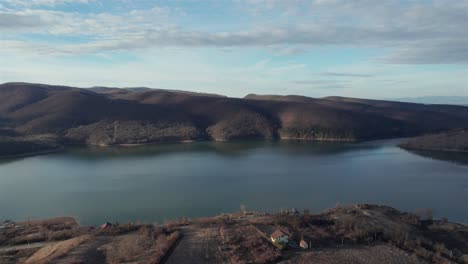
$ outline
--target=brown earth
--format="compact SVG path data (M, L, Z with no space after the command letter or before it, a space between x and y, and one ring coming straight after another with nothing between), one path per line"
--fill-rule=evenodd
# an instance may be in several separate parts
M226 214L215 217L201 218L190 220L185 218L160 225L122 224L108 225L103 230L90 227L79 227L71 218L60 218L44 221L30 221L8 224L0 230L0 263L263 263L349 263L356 264L379 263L468 263L468 226L464 224L452 223L445 219L439 220L432 220L430 210L421 210L415 213L407 213L385 206L363 204L351 206L341 206L327 210L319 214L282 212L277 214L270 214L250 212ZM269 240L270 234L277 229L283 230L293 243L281 250ZM28 238L31 234L35 235L39 233L47 234L41 237L43 242L30 244ZM312 247L304 250L293 245L303 238ZM50 234L67 232L68 236L56 236Z

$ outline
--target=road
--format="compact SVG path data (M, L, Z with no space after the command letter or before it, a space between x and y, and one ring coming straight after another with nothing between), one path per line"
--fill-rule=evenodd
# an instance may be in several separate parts
M186 227L181 230L183 236L165 262L165 264L208 263L226 263L221 252L220 247L221 240L219 236L218 228L207 228L195 229Z
M39 242L35 243L25 244L19 245L3 247L0 247L0 252L4 252L16 250L26 249L39 248L50 245L56 244L58 242Z

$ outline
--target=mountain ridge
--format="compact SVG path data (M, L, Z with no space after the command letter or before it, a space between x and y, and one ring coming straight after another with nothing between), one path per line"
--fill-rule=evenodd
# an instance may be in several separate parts
M122 144L143 144L173 141L212 140L228 140L249 138L353 141L412 136L451 130L468 128L468 107L448 105L432 105L340 97L314 98L302 96L279 96L249 95L243 98L234 98L217 95L156 89L118 90L106 87L95 90L75 87L22 83L0 83L0 131L5 134L14 134L20 136L47 134L54 135L63 144L117 145Z

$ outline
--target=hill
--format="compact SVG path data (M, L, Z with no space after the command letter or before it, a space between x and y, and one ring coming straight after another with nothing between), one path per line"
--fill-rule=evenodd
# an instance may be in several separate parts
M196 96L200 96L221 97L226 97L216 94L205 93L201 93L186 91L179 90L161 89L157 88L139 87L129 87L119 88L115 87L93 86L95 87L87 88L87 89L97 93L108 94L124 94L134 92L146 92L150 91L169 92L175 93L186 94Z
M412 136L421 134L468 128L468 107L444 105L431 105L337 97L315 98L300 96L266 96L250 95L245 98L230 98L218 95L155 89L125 89L98 87L91 89L23 83L7 83L0 85L0 132L20 136L51 134L55 136L61 144L92 144L101 145L124 144L139 144L169 141L200 140L225 140L251 138L321 140L349 141Z
M468 96L425 96L423 97L413 97L395 98L392 100L396 101L409 102L425 104L444 104L459 105L468 106Z
M1 153L0 157L15 157L29 155L35 155L40 154L47 153L59 150L62 148L56 141L56 139L52 136L43 135L39 136L19 137L0 137L0 147Z
M457 132L450 132L430 135L426 135L418 137L412 138L406 141L401 143L400 146L407 149L422 150L452 151L457 152L468 152L468 131L459 131Z

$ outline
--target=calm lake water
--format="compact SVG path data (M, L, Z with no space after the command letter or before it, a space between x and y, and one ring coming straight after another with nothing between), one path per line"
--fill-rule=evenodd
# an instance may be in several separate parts
M398 139L359 143L254 142L209 142L159 145L130 148L79 148L49 155L0 161L0 220L54 217L63 215L74 216L83 224L99 224L106 221L128 221L163 222L168 219L182 217L210 216L224 212L238 211L241 203L254 210L277 211L283 208L307 208L314 212L340 204L361 203L379 203L410 211L420 208L433 208L435 216L445 216L450 220L468 222L468 165L455 158L453 163L450 156L413 153L397 148Z

